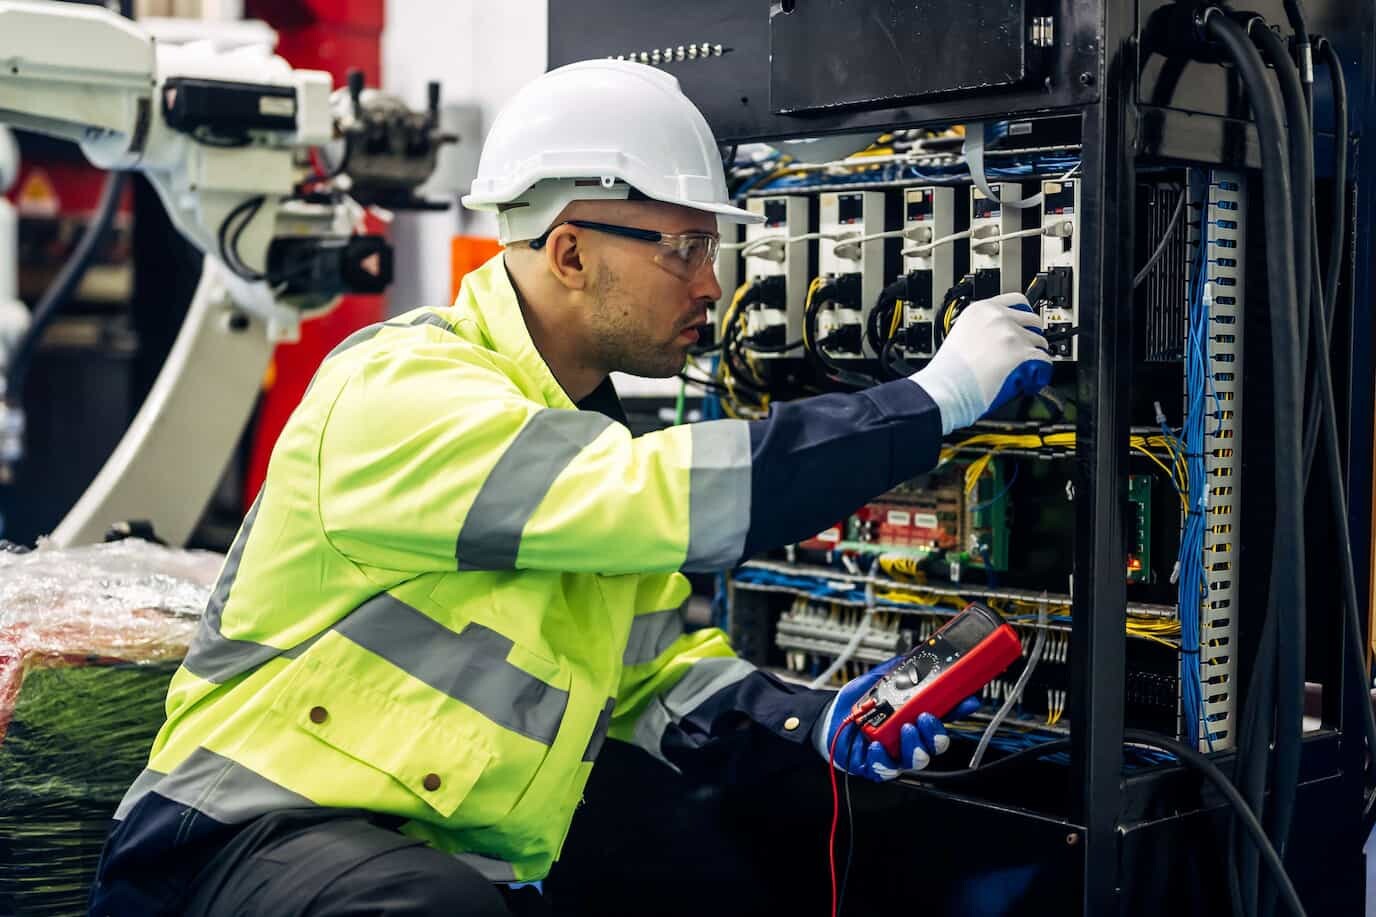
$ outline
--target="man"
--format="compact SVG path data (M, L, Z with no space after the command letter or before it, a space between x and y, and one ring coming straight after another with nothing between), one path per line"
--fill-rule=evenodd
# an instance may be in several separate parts
M860 679L836 694L790 688L735 657L720 630L684 634L678 610L690 591L679 569L716 570L815 532L864 501L934 465L942 435L1049 377L1045 343L1019 296L972 304L931 364L909 380L776 406L768 420L700 423L631 438L607 376L613 370L663 377L678 372L720 290L713 272L717 218L755 219L728 202L714 137L671 75L629 62L591 61L554 70L523 89L494 123L467 206L498 210L504 252L467 277L453 308L420 310L352 335L325 360L275 448L265 484L231 549L191 649L169 690L166 720L145 770L119 807L92 898L96 914L508 913L509 884L541 880L555 860L605 737L636 745L686 774L763 770L809 746L824 754L850 705L874 679ZM929 717L905 730L901 760L845 732L837 766L875 780L922 766L947 743L939 722Z

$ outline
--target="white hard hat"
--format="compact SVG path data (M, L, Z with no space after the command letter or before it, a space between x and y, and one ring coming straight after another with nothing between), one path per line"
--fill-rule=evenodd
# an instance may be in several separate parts
M648 198L716 214L727 222L762 222L763 217L730 204L716 141L703 115L682 92L676 77L655 67L627 61L603 59L574 63L552 70L526 85L499 113L485 141L476 177L462 203L471 210L497 211L501 244L539 237L571 200Z

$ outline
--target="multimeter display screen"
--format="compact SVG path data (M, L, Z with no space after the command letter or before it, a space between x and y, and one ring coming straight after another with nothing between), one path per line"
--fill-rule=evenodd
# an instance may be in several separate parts
M974 613L966 613L958 616L942 629L941 635L958 650L964 652L974 647L996 627Z

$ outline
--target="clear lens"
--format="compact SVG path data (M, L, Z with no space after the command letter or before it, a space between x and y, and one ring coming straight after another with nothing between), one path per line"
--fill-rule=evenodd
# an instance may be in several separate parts
M719 240L714 236L706 234L679 234L665 237L661 244L662 250L655 258L656 262L672 273L684 279L692 278L704 265L715 261Z

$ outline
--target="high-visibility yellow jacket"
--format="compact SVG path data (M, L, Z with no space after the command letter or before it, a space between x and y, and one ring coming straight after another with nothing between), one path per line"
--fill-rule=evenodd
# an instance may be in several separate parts
M530 340L501 254L466 278L455 306L414 312L351 335L326 358L275 447L264 486L234 542L188 655L173 680L149 764L120 805L93 898L96 912L173 907L185 878L147 874L149 863L174 862L180 849L206 849L262 813L300 807L360 808L404 819L400 830L471 861L496 881L539 879L557 857L597 752L607 735L638 744L672 765L739 725L740 716L802 748L829 694L789 689L736 657L719 629L684 634L679 610L690 589L679 569L722 570L757 549L815 532L859 503L935 461L941 420L925 393L906 379L857 395L813 399L821 413L785 406L767 423L726 420L681 426L637 437L603 413L576 409ZM838 429L882 464L863 485L839 485L811 502L792 499L811 467L835 467ZM770 450L795 460L765 477L757 465Z

